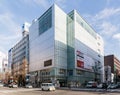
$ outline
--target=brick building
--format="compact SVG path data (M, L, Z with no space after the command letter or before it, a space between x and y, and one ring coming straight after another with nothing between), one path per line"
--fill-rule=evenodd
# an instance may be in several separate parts
M106 66L110 66L111 68L111 73L115 74L114 75L114 82L116 82L120 81L120 60L116 57L113 55L108 55L104 57L104 65Z

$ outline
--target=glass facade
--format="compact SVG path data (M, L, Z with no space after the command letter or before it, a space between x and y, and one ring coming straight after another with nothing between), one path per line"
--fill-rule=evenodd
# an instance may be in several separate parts
M68 84L69 82L73 85L85 83L87 81L98 79L99 82L100 77L101 76L97 73L93 71L79 69L75 67L76 63L75 59L76 61L75 54L76 54L75 49L79 48L76 45L77 42L80 49L84 49L85 51L84 52L88 51L91 52L86 54L92 54L90 55L93 59L95 57L92 55L96 55L96 51L95 53L91 48L84 45L83 44L81 47L82 42L81 41L76 39L75 36L76 38L75 34L76 30L75 23L76 22L81 26L91 35L92 35L92 37L96 39L96 35L97 36L94 30L81 18L79 14L73 10L74 11L72 11L68 14L67 21L67 76L68 74L67 78ZM84 46L84 48L82 47Z
M67 65L68 65L68 69L73 69L75 67L75 64L72 63L75 63L75 56L74 56L76 54L74 53L74 49L75 47L74 47L75 45L74 44L75 44L74 41L75 41L74 35L76 34L74 33L74 11L71 12L68 14L68 17L67 17ZM71 75L72 71L70 71L70 75ZM69 72L68 72L69 73ZM68 75L69 75L69 74Z
M48 30L48 29L52 27L52 7L50 8L38 19L39 21L39 35L43 33Z
M93 80L95 79L95 72L79 68L76 64L77 64L76 55L76 50L81 50L86 54L93 58L95 57L92 55L96 55L96 52L92 51L90 46L91 44L87 43L88 41L89 43L92 38L92 40L91 42L95 42L96 37L96 33L95 32L81 17L77 12L73 11L72 11L68 14L66 14L60 10L59 9L58 7L52 7L46 11L38 20L38 29L37 34L39 31L39 36L40 34L38 41L34 40L34 44L32 41L32 45L36 47L32 48L31 47L31 52L32 52L34 48L36 51L30 58L34 60L30 62L33 64L35 63L39 66L42 66L39 68L35 70L39 70L39 74L38 74L41 82L44 81L54 81L58 80L60 83L61 84L69 84L69 82L77 84L82 84L86 81ZM40 48L43 47L48 47L46 46L50 44L50 46L46 49L47 48ZM85 45L81 45L85 43L89 44L88 45L88 47ZM31 71L33 71L33 66L31 64ZM46 32L45 35L41 35L41 34L45 32ZM38 61L37 63L34 59L38 59ZM43 57L42 61L39 57ZM49 40L52 39L52 38L54 39L50 42ZM50 48L52 45L52 52ZM34 54L38 57L36 57L34 58ZM53 33L52 37L48 35L52 35L51 34ZM54 23L52 28L52 22ZM36 38L37 33L34 37ZM49 37L51 39L46 39ZM48 66L49 66L49 68L45 68ZM90 40L87 38L91 38L91 39ZM37 31L33 31L31 32L35 32ZM46 43L45 45L42 43ZM50 57L51 55L52 53L52 57ZM90 63L90 61L88 60L89 62L87 63ZM86 37L83 36L87 35L86 36ZM41 43L38 42L41 41ZM41 65L42 63L43 65L43 66ZM84 39L81 38L83 37ZM52 44L49 43L54 43ZM42 54L37 54L40 53ZM50 60L51 58L51 62Z
M64 66L64 65L66 62L66 56L67 58L66 53L66 44L63 43L59 41L55 40L55 63L59 66Z

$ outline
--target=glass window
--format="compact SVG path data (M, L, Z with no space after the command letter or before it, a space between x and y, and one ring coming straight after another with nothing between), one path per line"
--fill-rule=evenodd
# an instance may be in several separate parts
M65 69L59 69L59 74L65 74Z
M51 29L52 23L52 7L46 11L38 20L39 20L39 35L43 33L49 29L50 27Z
M73 70L68 70L68 75L71 76L73 75Z
M76 74L79 75L81 75L82 74L81 70L76 70Z

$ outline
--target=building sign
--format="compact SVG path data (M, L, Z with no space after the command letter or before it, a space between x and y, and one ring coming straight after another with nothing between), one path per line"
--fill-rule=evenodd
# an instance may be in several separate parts
M53 65L52 64L52 59L49 60L45 61L44 62L44 67L49 66Z
M84 54L81 52L77 50L77 56L81 58L84 58Z
M84 57L82 52L78 51L76 52L77 54L77 67L84 68Z
M77 67L85 68L84 67L84 62L79 60L77 60Z
M90 57L86 55L80 51L77 50L76 53L77 57L76 61L77 59L76 63L77 61L77 67L86 69L91 70L92 70L92 68L95 64L94 60Z

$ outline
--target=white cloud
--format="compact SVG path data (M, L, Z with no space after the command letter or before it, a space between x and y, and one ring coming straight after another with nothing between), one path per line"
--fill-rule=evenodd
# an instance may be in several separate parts
M107 19L112 16L116 15L120 15L120 8L106 8L100 12L97 14L96 14L95 18L99 20L103 19Z
M0 6L1 10L2 8L5 9L5 11L1 12L0 15L0 30L1 28L0 32L1 30L0 35L0 51L5 52L3 53L7 53L8 49L11 47L12 47L13 44L15 44L15 41L19 40L21 36L21 26L19 26L19 24L14 20L15 16L7 7L4 8L4 6Z
M114 34L113 37L113 38L118 40L119 42L120 40L120 33L116 33L118 34Z
M89 14L85 15L85 16L88 21L89 21L92 26L94 26L94 27L97 31L98 32L103 36L110 37L115 33L118 32L119 28L120 29L119 25L120 26L118 23L120 21L116 20L120 17L120 7L118 8L106 8L94 15L87 15Z
M13 14L12 16L12 14L8 12L9 13L0 14L0 26L1 30L0 39L0 50L4 52L7 52L7 50L9 47L13 47L10 45L13 45L13 42L15 45L15 41L19 40L21 36L21 27L13 20L14 16Z
M21 31L20 33L21 29L20 27L13 19L14 16L10 13L2 13L4 14L0 14L0 26L3 26L3 28L9 30L7 31L3 31L5 32L9 32L13 33L17 35L20 35Z
M102 35L106 35L104 36L108 35L106 36L112 36L117 30L118 32L118 27L114 25L109 22L102 22L99 26L101 36Z

